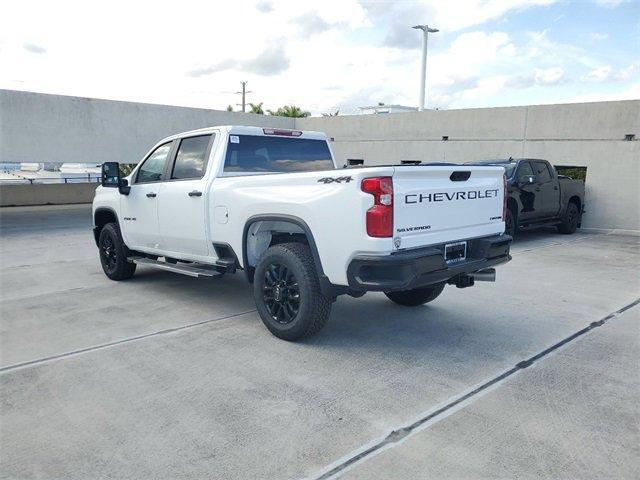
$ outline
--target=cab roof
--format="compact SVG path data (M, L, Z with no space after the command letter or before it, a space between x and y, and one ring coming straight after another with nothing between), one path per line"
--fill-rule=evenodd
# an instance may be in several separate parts
M531 158L515 158L511 157L507 159L499 159L481 160L466 162L465 165L505 165L513 163L517 163L521 161L545 161L541 159Z
M278 132L302 132L298 135L295 135L294 138L301 138L323 140L327 140L326 135L322 132L274 127L263 127L253 126L231 125L223 125L219 126L214 126L183 132L164 138L160 143L180 138L202 134L212 133L215 131L221 131L228 134L267 136L290 136L288 135L279 135ZM267 133L271 131L275 133Z

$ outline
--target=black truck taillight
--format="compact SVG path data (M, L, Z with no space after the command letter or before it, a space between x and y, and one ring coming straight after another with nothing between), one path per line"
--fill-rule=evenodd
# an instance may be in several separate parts
M506 221L507 206L508 194L508 188L506 175L503 175L503 207L502 218L503 222Z
M392 237L393 233L393 183L391 177L372 177L363 179L361 185L361 190L374 196L374 204L366 213L366 222L367 234L372 237L380 237L378 238Z

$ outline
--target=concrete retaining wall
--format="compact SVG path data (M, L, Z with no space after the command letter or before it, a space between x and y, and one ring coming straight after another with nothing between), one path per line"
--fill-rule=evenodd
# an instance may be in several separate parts
M54 205L68 204L89 203L93 201L94 191L99 184L93 183L72 183L68 184L42 184L0 185L0 207L13 206Z
M587 213L584 218L584 227L640 231L640 141L624 141L625 134L640 136L640 101L601 102L597 103L417 112L394 114L324 117L297 119L188 108L0 90L0 162L64 162L101 163L105 161L136 162L161 138L177 132L214 125L238 124L319 130L333 138L332 147L341 163L348 158L363 158L368 165L398 163L402 160L448 161L460 163L477 159L528 157L545 158L555 164L587 167ZM26 192L31 187L36 200L25 199L25 204L54 203L58 197L46 199L41 196L49 190L35 186L24 186ZM60 189L78 190L83 188L65 184Z
M348 158L363 158L366 165L398 163L402 160L444 161L462 163L473 160L515 157L545 158L555 165L587 166L587 212L582 226L589 228L630 230L640 232L640 141L624 141L625 135L634 134L640 138L640 101L620 101L576 104L417 112L394 114L309 118L296 120L296 128L325 131L333 140L332 149L342 163Z
M216 125L238 124L287 128L293 128L294 120L288 118L181 107L105 100L5 90L0 90L0 162L62 162L101 163L108 161L117 161L123 163L137 163L152 146L164 137L180 132Z

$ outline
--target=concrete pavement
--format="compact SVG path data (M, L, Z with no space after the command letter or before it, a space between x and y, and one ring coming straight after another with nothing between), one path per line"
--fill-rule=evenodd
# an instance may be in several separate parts
M640 291L638 237L584 234L564 236L547 231L523 235L513 248L514 261L498 270L498 282L461 290L449 287L433 304L415 309L397 307L380 294L368 294L359 300L342 296L334 306L331 321L318 336L298 344L278 341L261 325L248 286L241 274L217 279L194 279L141 267L130 282L111 282L102 274L90 228L90 211L85 205L71 208L0 209L1 356L0 360L1 442L0 478L200 478L311 478L426 412L637 299ZM559 354L546 359L565 375L591 368L595 373L584 384L593 383L592 394L620 390L619 402L640 394L638 382L618 382L603 373L610 365L584 362L595 354L590 350L583 358L571 357L556 365ZM525 404L512 395L492 401L499 418L488 416L487 423L503 426ZM414 473L431 472L440 477L476 476L501 470L483 470L471 461L467 470L437 470L438 464L415 463ZM599 423L621 430L620 438L637 439L637 411L629 410L631 422L625 425L612 412L600 414ZM637 321L629 319L622 351L610 345L612 361L639 343ZM546 459L556 470L543 470L541 449L518 472L562 472L560 460ZM535 412L561 412L569 397L560 395L558 405L549 406L543 397L531 401ZM472 449L463 430L449 429L448 445ZM487 448L499 460L503 437L487 437ZM365 476L367 464L386 458L380 454L344 473ZM388 479L398 470L390 459L376 471ZM394 454L430 432L428 428L387 453ZM530 372L525 371L495 388L495 395ZM440 450L451 461L462 461L456 448ZM567 417L566 422L580 434L586 425ZM638 375L637 365L629 364L629 375ZM537 383L554 391L542 376ZM598 339L605 326L588 335ZM622 477L638 470L618 469ZM465 408L448 418L453 419L466 413ZM606 472L607 458L598 457ZM615 458L629 458L630 449ZM548 430L562 440L562 432Z
M460 410L445 416L403 442L372 456L344 473L344 478L355 479L488 478L640 478L640 444L639 439L640 345L638 340L639 308L634 308L556 353L505 382Z

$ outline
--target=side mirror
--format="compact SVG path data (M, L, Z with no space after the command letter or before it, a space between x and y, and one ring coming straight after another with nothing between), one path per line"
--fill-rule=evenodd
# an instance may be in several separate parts
M119 184L119 193L125 195L129 195L131 188L128 184L128 180L126 179L120 179Z
M101 186L109 188L118 188L120 194L127 195L129 194L131 188L128 184L127 180L120 177L119 163L115 162L106 162L102 164L101 179Z
M115 188L120 186L120 179L119 164L116 162L106 162L102 164L101 177L101 186L106 187Z

